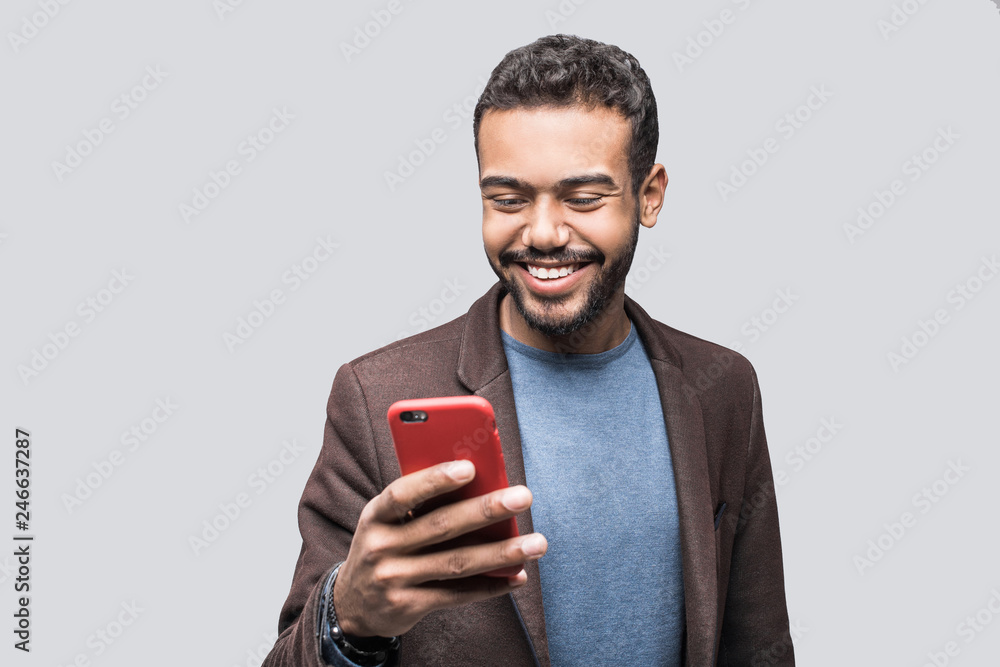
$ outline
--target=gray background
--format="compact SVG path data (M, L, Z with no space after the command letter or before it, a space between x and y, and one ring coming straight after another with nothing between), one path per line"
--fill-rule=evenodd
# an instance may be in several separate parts
M658 4L601 0L527 3L400 2L401 11L349 60L341 50L389 3L245 2L222 14L210 0L152 3L113 1L69 2L22 44L10 42L41 9L37 0L11 0L3 7L0 268L2 326L3 542L13 544L13 428L32 431L33 652L12 650L13 557L0 556L3 664L68 665L81 654L94 665L256 665L271 641L299 548L295 506L321 444L326 399L337 366L381 344L460 315L495 279L483 256L471 121L448 110L476 97L482 81L507 51L551 32L568 32L617 44L639 58L657 93L662 134L658 156L671 178L658 226L642 233L628 290L654 317L708 340L740 346L759 372L773 468L786 475L778 488L789 606L801 665L921 665L954 640L952 664L987 665L1000 651L1000 621L970 632L959 625L1000 599L994 490L998 469L996 421L1000 279L975 284L982 262L1000 253L996 196L1000 139L1000 12L990 0L930 1L888 36L878 26L894 14L890 0L809 3L786 0ZM223 337L275 288L286 298L247 341L230 350ZM724 202L716 186L771 136L781 148ZM202 212L185 222L179 210L231 159L242 169ZM897 178L907 190L852 244L844 229ZM394 190L384 178L439 127L446 139ZM266 127L276 107L295 116L251 162L239 149L248 136ZM281 277L313 252L319 236L339 246L297 290ZM903 164L929 147L943 127L959 137L916 182ZM941 308L948 319L911 360L894 368L889 359ZM197 551L189 543L241 493L251 501L215 540ZM72 321L81 328L36 376L23 380L19 371ZM726 9L734 18L692 63L679 67L675 58ZM115 128L68 174L54 169L104 118ZM833 94L788 138L775 125L806 102L813 86ZM133 450L120 439L132 427L152 429L156 401L168 399L179 407ZM147 67L167 74L125 118L118 99L143 81ZM120 465L84 500L68 508L71 496L118 449ZM95 638L122 614L123 602L142 609L111 645ZM891 548L868 568L855 563L880 538ZM114 297L90 322L78 308L87 298ZM906 511L916 520L898 540L885 531ZM122 269L133 279L117 294L101 292ZM955 287L970 282L981 290L960 308ZM813 441L826 418L841 425L832 439ZM781 289L794 297L784 313L768 312ZM969 468L953 484L940 481L951 463ZM939 481L935 503L913 498ZM279 472L263 484L256 470ZM795 450L812 446L808 462Z

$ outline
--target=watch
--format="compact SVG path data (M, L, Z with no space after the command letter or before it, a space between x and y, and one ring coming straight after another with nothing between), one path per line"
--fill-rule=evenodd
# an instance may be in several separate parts
M337 575L343 562L336 565L332 571L324 594L325 618L329 627L329 637L344 656L349 660L363 667L374 667L386 661L392 651L398 650L400 643L398 636L392 637L350 637L344 633L337 619L333 601L333 590Z

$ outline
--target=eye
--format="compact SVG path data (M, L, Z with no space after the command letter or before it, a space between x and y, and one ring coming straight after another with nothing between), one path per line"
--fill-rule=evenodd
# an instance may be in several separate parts
M600 204L603 200L603 196L597 196L599 197L587 198L574 198L565 200L572 205L580 207L591 207Z
M494 206L499 209L513 209L518 207L526 201L524 199L513 198L495 197L497 198L490 198Z

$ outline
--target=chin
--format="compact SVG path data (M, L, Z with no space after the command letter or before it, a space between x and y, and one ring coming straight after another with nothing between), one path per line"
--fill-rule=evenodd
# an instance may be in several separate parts
M517 309L527 325L540 333L549 337L565 336L574 333L597 317L607 304L608 296L600 293L599 283L592 284L586 293L583 303L572 304L579 299L540 299L533 295L525 296L526 290L514 281L501 278L504 286L510 294Z

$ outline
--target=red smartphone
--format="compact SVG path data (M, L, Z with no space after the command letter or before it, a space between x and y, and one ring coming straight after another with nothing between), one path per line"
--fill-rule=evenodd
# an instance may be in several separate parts
M468 459L475 465L476 472L473 480L461 488L432 498L413 511L416 516L453 502L482 495L509 486L498 432L492 407L486 399L475 395L402 400L391 404L387 415L402 476L448 461ZM519 536L515 518L511 517L434 546L436 551L463 545L492 542ZM513 576L522 569L518 565L485 573L489 576Z

